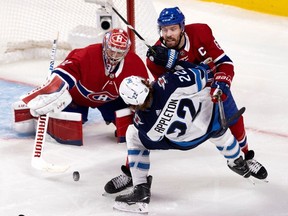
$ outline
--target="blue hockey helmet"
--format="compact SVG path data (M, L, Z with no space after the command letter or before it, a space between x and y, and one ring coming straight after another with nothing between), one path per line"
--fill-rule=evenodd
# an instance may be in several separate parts
M174 25L179 24L181 28L182 31L184 31L185 23L185 17L184 15L178 7L173 7L175 8L164 8L161 12L157 21L158 23L159 30L161 30L161 27L170 25Z

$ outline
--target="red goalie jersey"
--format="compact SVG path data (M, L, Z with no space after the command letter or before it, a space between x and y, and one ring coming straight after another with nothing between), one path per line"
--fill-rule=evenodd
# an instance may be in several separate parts
M93 108L101 106L105 103L110 102L118 98L119 94L118 90L121 82L126 76L134 75L148 78L148 74L144 64L140 58L135 54L129 51L126 56L115 68L112 72L108 73L104 64L102 50L102 44L94 44L82 49L74 49L67 57L53 72L59 74L69 85L69 91L75 103L81 106L93 107Z

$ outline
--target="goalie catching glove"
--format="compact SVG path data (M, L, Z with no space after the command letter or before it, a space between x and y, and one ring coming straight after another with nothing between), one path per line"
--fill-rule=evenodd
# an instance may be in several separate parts
M36 117L40 115L44 115L50 112L54 112L56 113L61 111L72 102L72 98L68 90L68 84L56 74L52 74L47 82L41 86L33 90L26 95L21 97L22 101L27 104L30 109L31 114Z
M211 90L210 92L212 99L213 102L216 103L218 102L218 96L220 95L222 101L225 101L230 90L231 81L231 77L222 72L216 72L214 76L214 81L211 86Z
M158 65L165 67L167 69L173 69L178 61L178 57L179 53L177 50L173 49L169 49L165 47L159 45L155 45L150 48L149 49L146 54L146 55L149 59L151 61Z

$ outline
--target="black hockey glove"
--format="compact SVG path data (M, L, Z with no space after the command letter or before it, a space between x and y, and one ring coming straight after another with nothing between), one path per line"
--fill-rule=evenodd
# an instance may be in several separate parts
M153 51L150 49L147 51L146 56L153 62L158 65L160 65L166 68L167 69L173 69L178 61L178 57L179 53L177 50L173 49L169 49L165 47L159 45L155 46L157 45L150 47L154 50Z

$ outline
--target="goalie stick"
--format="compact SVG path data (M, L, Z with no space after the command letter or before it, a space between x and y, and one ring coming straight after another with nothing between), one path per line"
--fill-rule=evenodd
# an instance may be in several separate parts
M49 113L46 115L39 116L37 125L35 138L33 152L31 163L32 167L36 169L50 172L59 173L64 172L69 169L70 165L64 165L62 166L53 164L46 162L43 158L43 152L45 141L47 130L49 118ZM54 65L57 47L57 43L59 32L56 39L54 39L51 52L51 57L49 67L49 76L54 68Z

